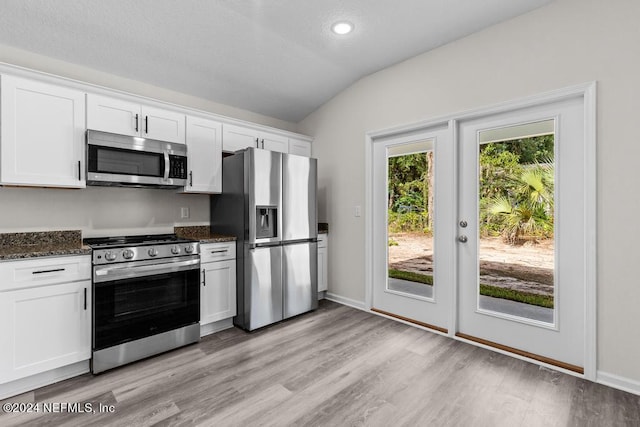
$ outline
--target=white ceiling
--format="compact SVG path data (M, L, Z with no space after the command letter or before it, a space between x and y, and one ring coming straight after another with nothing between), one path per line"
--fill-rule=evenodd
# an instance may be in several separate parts
M552 0L125 0L0 0L0 43L77 64L292 122L298 122L361 77L546 4ZM336 36L330 30L331 24L343 18L355 24L355 32L346 36Z

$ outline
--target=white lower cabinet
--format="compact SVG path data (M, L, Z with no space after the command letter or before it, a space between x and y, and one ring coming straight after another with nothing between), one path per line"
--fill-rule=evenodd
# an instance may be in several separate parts
M327 255L328 245L328 236L325 234L318 234L318 248L317 252L318 260L318 266L317 270L318 274L318 292L327 291L328 289L328 259Z
M200 321L202 325L230 318L236 315L236 272L235 249L236 241L223 243L201 244L201 312Z
M0 264L0 363L0 384L6 383L90 359L91 355L91 303L90 256L84 257L66 257L4 262Z

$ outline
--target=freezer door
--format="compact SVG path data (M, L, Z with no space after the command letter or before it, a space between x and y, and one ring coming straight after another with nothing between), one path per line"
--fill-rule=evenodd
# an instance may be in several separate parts
M281 240L282 220L281 204L282 196L282 170L281 163L282 157L281 153L249 147L245 153L245 168L247 175L248 210L249 218L249 243L254 244L277 242ZM270 231L263 238L257 230L263 228L268 220Z
M283 250L284 314L284 319L318 308L317 291L317 242L306 242L304 243L287 244L282 246Z
M282 234L282 240L287 241L313 238L317 237L316 199L317 187L317 160L297 155L283 154L282 159L283 190L282 203L283 207L282 220L283 227Z
M283 306L282 272L281 268L282 262L282 247L278 246L250 248L247 245L245 256L245 276L244 280L245 292L244 297L245 325L240 325L250 331L282 320Z

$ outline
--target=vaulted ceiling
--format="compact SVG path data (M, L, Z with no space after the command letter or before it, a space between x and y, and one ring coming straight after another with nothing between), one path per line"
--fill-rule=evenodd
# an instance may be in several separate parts
M358 79L394 64L546 4L552 0L116 0L1 0L0 5L0 43L47 56L292 122L298 122ZM332 24L342 19L355 25L353 33L340 36L331 31Z

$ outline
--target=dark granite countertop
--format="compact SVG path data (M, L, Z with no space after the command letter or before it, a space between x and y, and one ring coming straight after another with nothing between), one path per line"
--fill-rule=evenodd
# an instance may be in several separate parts
M176 235L183 238L187 238L197 240L201 243L205 244L208 243L217 243L237 240L235 236L229 236L211 233L209 226L188 226L184 227L174 227L174 231Z
M71 231L33 232L17 233L0 233L0 261L24 259L51 256L86 255L91 254L91 248L82 245L81 230L73 230Z

